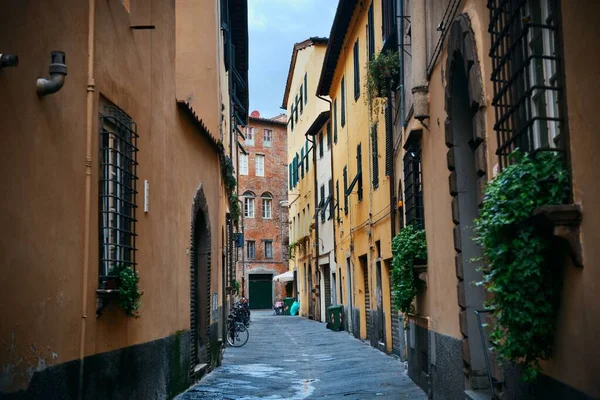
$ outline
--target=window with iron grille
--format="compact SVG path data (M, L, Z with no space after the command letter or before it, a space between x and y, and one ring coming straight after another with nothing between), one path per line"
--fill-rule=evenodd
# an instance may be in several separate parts
M103 287L107 278L112 275L116 267L128 266L135 269L136 263L136 221L137 169L137 138L137 126L127 114L115 106L105 106L100 115L100 135L101 143L99 193L100 232L99 271L100 283Z
M372 164L373 172L372 179L373 189L377 189L379 185L379 165L378 142L378 135L377 122L372 127L371 131L372 147Z
M363 192L362 171L362 145L360 142L357 147L357 173L359 174L357 184L358 200L359 202L363 200Z
M333 123L334 139L334 143L336 143L337 145L338 137L337 117L337 99L334 99L333 106Z
M374 57L375 48L374 25L374 18L373 3L372 1L368 11L368 30L367 28L368 36L368 60L371 61Z
M342 77L341 84L341 127L345 126L346 119L345 96L345 77Z
M501 168L509 164L509 154L516 148L530 152L540 149L564 150L561 133L562 124L560 101L561 94L559 45L558 4L557 0L491 0L487 3L490 10L490 24L492 72L491 77L494 87L494 96L492 103L496 110L496 122L494 126L498 139L498 148L497 152Z
M347 216L348 212L348 196L347 192L348 188L348 175L347 166L345 166L343 170L343 174L344 194L344 212Z
M404 160L405 204L405 208L406 224L413 224L420 229L424 229L423 189L422 184L422 176L421 153L420 144L414 144L406 150Z
M353 52L354 75L354 96L355 100L359 98L360 94L360 76L359 53L359 40L358 37L354 45Z

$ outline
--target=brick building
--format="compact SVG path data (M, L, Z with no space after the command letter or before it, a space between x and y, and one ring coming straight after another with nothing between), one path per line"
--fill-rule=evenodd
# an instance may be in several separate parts
M242 287L242 294L249 298L251 309L271 308L274 301L292 294L292 289L289 283L286 291L286 283L273 282L273 277L288 271L288 245L287 172L287 145L286 122L277 117L271 118L261 118L258 112L254 111L245 132L246 139L242 147L238 149L239 157L239 195L243 205L244 247L238 258L238 273Z

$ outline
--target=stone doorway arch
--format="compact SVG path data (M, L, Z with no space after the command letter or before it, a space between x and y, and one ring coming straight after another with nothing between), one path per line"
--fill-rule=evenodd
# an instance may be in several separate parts
M192 207L191 222L190 269L190 339L191 343L190 374L192 380L204 364L210 364L210 310L211 304L210 300L211 278L211 230L207 200L201 184L196 191Z
M474 311L483 309L484 293L481 287L473 285L472 282L481 280L481 275L477 270L477 265L469 260L481 255L481 250L473 241L473 221L479 214L479 207L483 200L483 192L487 177L485 117L485 102L481 68L477 55L474 36L469 18L466 14L461 14L452 22L448 43L448 56L446 62L446 80L445 103L447 118L445 122L445 140L448 148L447 157L447 165L450 172L449 181L449 188L452 199L453 240L454 244L458 302L460 308L459 321L462 338L462 355L467 387L478 389L488 387L483 346L480 339L478 322Z

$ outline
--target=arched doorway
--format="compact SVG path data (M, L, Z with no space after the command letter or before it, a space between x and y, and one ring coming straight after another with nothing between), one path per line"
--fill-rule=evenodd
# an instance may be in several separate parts
M474 311L483 309L484 293L482 287L472 284L481 280L481 274L477 271L478 265L470 260L481 255L481 250L473 241L473 220L479 216L479 207L483 198L483 188L487 179L483 85L480 66L476 52L475 40L468 16L462 13L452 24L448 43L448 57L446 63L446 110L448 116L446 122L446 143L449 148L447 156L448 168L451 172L449 178L450 193L452 197L452 217L454 225L453 236L454 241L458 302L460 308L459 319L460 328L463 338L463 360L467 386L474 389L484 388L487 384L486 379L480 379L487 373L484 358L484 347L480 340L479 325Z
M211 276L211 234L208 207L202 186L200 186L196 193L192 210L190 258L190 272L191 276L190 295L190 310L191 368L190 373L193 378L197 370L204 364L209 364L210 358L210 298Z

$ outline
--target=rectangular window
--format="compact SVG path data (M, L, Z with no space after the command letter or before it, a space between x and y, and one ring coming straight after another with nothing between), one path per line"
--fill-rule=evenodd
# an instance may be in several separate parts
M377 189L379 185L379 166L378 143L378 135L377 122L372 127L371 131L372 147L372 173L373 171L372 179L373 189Z
M375 47L374 26L374 20L373 1L369 7L368 14L368 57L369 61L373 60L375 51Z
M396 17L395 6L395 0L382 0L382 41L384 42L395 33L395 22Z
M239 160L240 165L240 169L239 174L242 175L248 175L248 154L240 154L240 162Z
M136 187L137 177L137 141L138 137L137 126L128 115L115 106L106 106L100 116L100 136L101 140L99 208L100 218L100 249L99 275L101 279L114 274L116 267L126 266L136 268L136 201L137 191Z
M358 37L354 45L353 51L354 73L354 96L355 100L359 98L360 94L360 76L359 53L359 40Z
M342 77L341 84L341 127L345 126L346 119L346 115L345 102L346 104L345 97L345 77Z
M244 200L244 217L247 218L253 218L255 217L254 208L254 197L245 197Z
M308 99L307 90L308 92L307 86L308 88L307 79L307 72L305 72L304 79L304 101L306 105Z
M265 251L265 258L268 259L272 259L273 257L273 244L272 240L266 240L264 241Z
M359 175L357 183L358 201L362 201L363 197L363 192L362 171L362 146L360 142L357 147L357 174Z
M524 151L532 151L542 148L564 148L561 135L562 120L560 102L561 79L560 66L560 50L557 45L560 41L560 31L557 0L524 0L508 7L502 1L492 0L488 4L491 20L490 26L492 70L491 79L494 84L494 97L492 104L496 109L496 123L494 127L498 137L498 152L500 166L504 167L510 163L509 156L516 147Z
M262 200L262 218L265 219L271 219L272 217L272 199L263 197Z
M334 139L334 143L336 143L337 145L338 137L337 117L337 99L334 99L333 106L333 123Z
M340 219L340 205L339 203L340 199L339 180L336 180L336 196L335 200L337 207L337 216L338 222Z
M269 129L265 129L264 132L263 142L263 146L267 147L271 147L272 145L273 132Z
M300 168L301 172L301 178L304 178L305 171L304 167L305 163L305 157L304 148L301 148L301 153L300 151L301 159L301 164Z
M303 108L304 104L303 99L303 85L301 85L300 88L299 94L299 98L300 114L304 113L303 112Z
M404 158L404 162L405 210L406 224L413 224L420 229L424 229L423 189L421 179L422 181L421 149L419 144L414 144L407 149Z
M255 241L249 241L251 240L247 241L247 258L250 259L254 259L256 254L255 243Z
M246 138L245 142L246 146L254 146L254 128L252 127L247 127L246 130Z
M331 125L329 121L326 126L327 147L329 150L331 147L332 142L331 129Z
M344 194L344 212L347 216L348 212L348 192L347 194L348 186L348 177L347 166L344 166L343 173Z
M319 133L319 154L320 158L323 158L324 154L324 148L323 133L321 130Z
M265 156L263 155L257 155L259 154L255 155L255 172L256 176L263 177L265 176L264 163Z
M289 172L288 175L289 184L288 185L290 192L293 188L293 163L288 165Z
M326 186L322 185L320 187L320 200L319 204L321 220L322 223L325 222L325 211L326 211L324 207L325 203L325 187Z
M333 181L331 178L328 183L328 187L329 193L328 192L329 202L329 213L328 220L332 219L334 214L334 208L333 189Z

